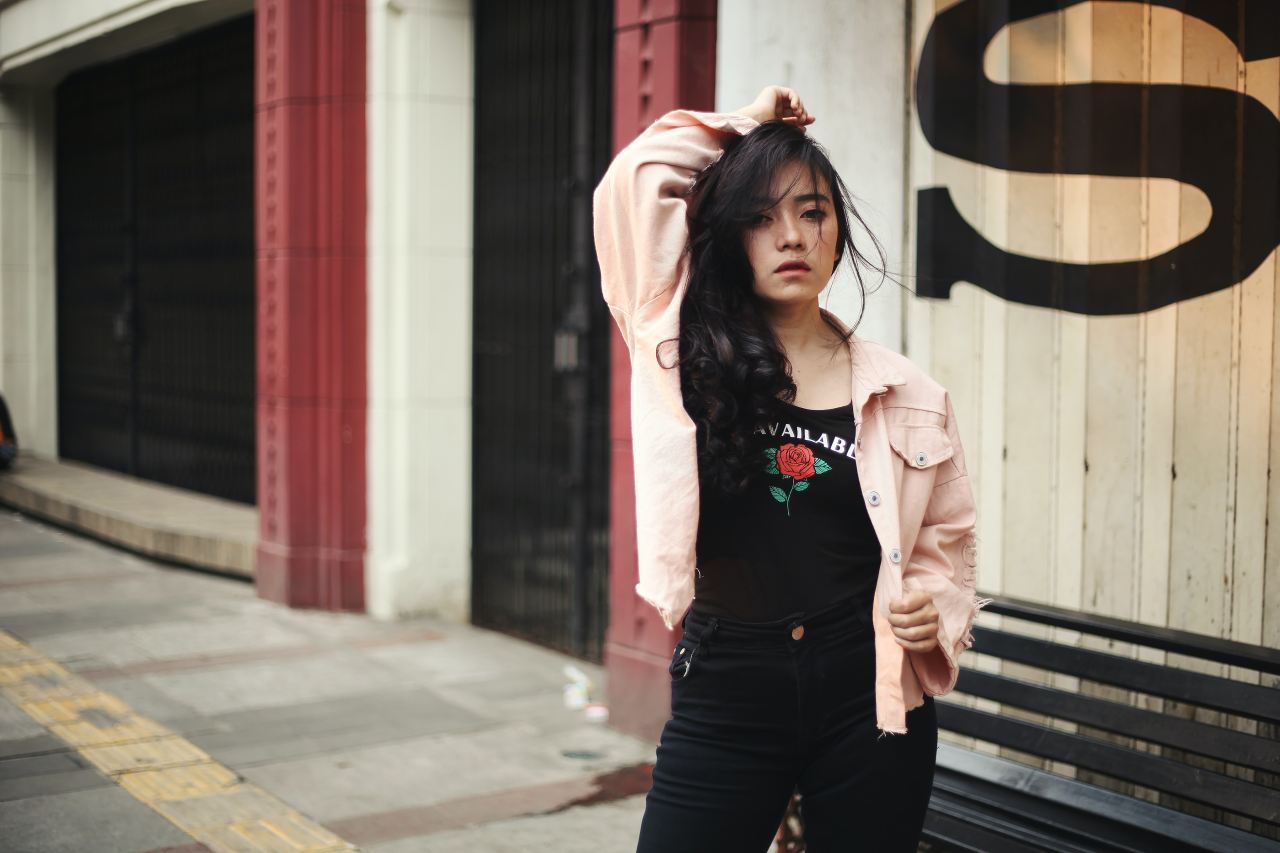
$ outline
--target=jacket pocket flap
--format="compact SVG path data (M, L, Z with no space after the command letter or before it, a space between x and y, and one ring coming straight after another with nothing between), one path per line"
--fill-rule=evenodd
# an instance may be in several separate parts
M892 425L888 431L889 441L894 451L905 460L908 467L922 469L936 465L952 457L954 453L954 448L943 427L935 425Z

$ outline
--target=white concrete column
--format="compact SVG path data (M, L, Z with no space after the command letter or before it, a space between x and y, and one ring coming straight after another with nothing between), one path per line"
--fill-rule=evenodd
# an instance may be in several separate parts
M889 271L910 287L905 259L906 81L905 7L902 3L871 0L720 0L718 7L716 108L729 111L750 102L764 85L779 84L797 88L818 120L810 132L826 147L868 225L886 249ZM902 352L904 290L888 280L870 298L858 334ZM856 284L846 271L837 275L823 300L828 309L852 322L860 307ZM874 274L866 280L870 288L880 280Z
M469 619L471 503L471 273L473 170L473 26L470 0L369 0L368 204L368 544L365 569L368 611L381 619L428 611L461 620Z
M52 458L57 456L55 268L54 227L54 157L51 92L45 89L0 88L0 388L8 403L23 454L32 453Z

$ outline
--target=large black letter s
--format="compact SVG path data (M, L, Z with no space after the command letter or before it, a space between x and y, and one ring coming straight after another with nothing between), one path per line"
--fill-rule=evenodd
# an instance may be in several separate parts
M1189 85L1102 83L1055 85L999 85L982 73L986 44L1007 24L1073 6L1084 0L966 0L938 14L929 31L919 61L916 89L919 117L925 138L938 151L1007 171L1168 178L1199 187L1211 201L1212 217L1207 231L1159 256L1139 261L1090 264L1063 263L1011 254L993 245L963 219L946 188L928 188L918 191L917 269L920 295L946 298L953 283L966 280L1011 301L1087 314L1120 314L1141 312L1231 286L1252 273L1280 242L1280 121L1257 100L1228 90ZM1280 0L1147 0L1201 19L1226 33L1247 61L1280 55Z

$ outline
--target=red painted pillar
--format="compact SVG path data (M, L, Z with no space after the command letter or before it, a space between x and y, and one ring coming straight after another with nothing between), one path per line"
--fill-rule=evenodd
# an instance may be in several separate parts
M654 610L634 593L637 569L629 394L630 368L626 347L615 329L611 355L611 507L610 622L605 651L611 721L618 729L656 741L669 712L669 681L666 671L675 639ZM613 139L615 153L668 110L677 108L710 109L714 107L716 0L615 0L615 62Z
M261 597L295 606L345 610L364 609L366 372L366 0L258 0L256 16L256 164L258 431L258 505L260 517L257 588Z

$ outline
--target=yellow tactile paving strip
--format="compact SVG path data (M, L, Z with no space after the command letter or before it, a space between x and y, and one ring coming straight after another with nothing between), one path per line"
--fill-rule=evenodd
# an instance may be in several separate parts
M135 797L216 853L322 853L355 850L353 846L221 764L193 744L159 724L135 713L129 706L46 657L7 632L0 630L0 692Z

